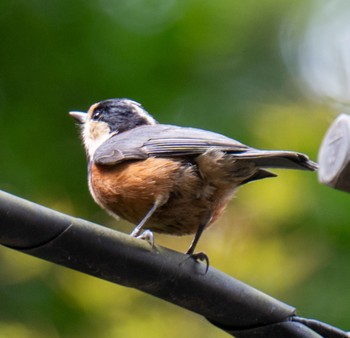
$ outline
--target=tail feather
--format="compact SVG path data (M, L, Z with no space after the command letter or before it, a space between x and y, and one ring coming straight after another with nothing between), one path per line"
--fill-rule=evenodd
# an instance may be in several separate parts
M314 162L309 159L306 155L300 153L288 151L273 151L255 150L254 150L239 154L236 153L237 157L253 160L257 167L266 168L277 168L292 169L307 170L314 171L318 169L318 165Z
M242 185L248 183L252 181L254 181L266 178L276 177L277 175L269 171L263 169L259 169L256 173L249 177L245 180L240 183L240 185Z

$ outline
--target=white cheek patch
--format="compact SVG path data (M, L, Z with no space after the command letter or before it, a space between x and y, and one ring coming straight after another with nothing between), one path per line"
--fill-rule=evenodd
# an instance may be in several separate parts
M97 148L115 133L110 133L110 129L107 123L98 121L87 121L84 125L82 132L82 136L85 147L90 158L92 158Z

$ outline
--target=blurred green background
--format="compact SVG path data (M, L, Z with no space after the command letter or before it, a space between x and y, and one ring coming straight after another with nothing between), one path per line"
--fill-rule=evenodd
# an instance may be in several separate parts
M50 0L1 0L0 5L0 189L61 211L128 232L133 228L130 224L112 219L96 206L89 195L86 179L86 162L76 126L68 114L68 110L86 110L93 102L114 97L127 97L138 101L161 122L214 130L258 148L299 150L315 160L323 135L339 110L327 104L330 100L311 94L298 70L298 49L311 16L317 9L311 1L268 0L264 1L134 0ZM210 255L211 265L269 294L298 308L299 315L321 320L344 329L350 329L350 225L350 195L318 184L316 174L307 172L279 171L279 178L253 183L242 188L220 221L204 234L198 248ZM197 315L132 289L128 289L0 247L0 337L20 338L45 337L184 337L228 337L225 333L213 327ZM184 252L192 238L156 236L157 243Z

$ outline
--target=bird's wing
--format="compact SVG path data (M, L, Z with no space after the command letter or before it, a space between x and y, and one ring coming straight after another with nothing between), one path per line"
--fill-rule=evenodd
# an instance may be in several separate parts
M229 152L243 152L250 148L234 140L219 134L199 129L158 124L154 125L141 126L113 136L102 144L95 152L93 159L96 164L112 165L127 160L131 160L144 159L150 156L159 157L172 157L198 155L211 148L215 148Z
M237 141L217 133L194 128L189 128L158 124L150 126L141 126L113 136L101 145L96 151L93 159L96 164L105 165L113 165L124 161L145 159L149 157L181 157L196 156L210 149L216 149L230 154L232 157L240 159L249 159L255 162L258 167L301 169L315 170L316 165L308 159L306 155L298 153L285 151L276 151L260 150L249 147Z

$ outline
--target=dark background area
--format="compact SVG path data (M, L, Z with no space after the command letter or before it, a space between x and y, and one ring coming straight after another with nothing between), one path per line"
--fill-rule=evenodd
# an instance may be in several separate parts
M58 210L127 232L133 228L130 224L112 219L93 203L87 188L85 155L73 120L67 115L70 110L86 110L95 102L112 97L127 97L138 101L161 122L202 128L220 132L257 148L298 150L306 153L315 160L323 136L333 119L340 111L309 92L302 77L294 67L295 52L302 40L311 15L317 8L309 1L227 1L171 0L85 1L3 0L0 5L0 189ZM349 330L350 300L349 240L350 195L318 184L316 174L307 172L277 171L280 177L250 184L242 188L220 221L204 234L198 248L210 255L211 265L298 308L300 315L321 320ZM227 337L198 316L137 291L114 285L1 247L0 252L0 337L7 337L181 337ZM184 252L192 239L156 235L157 243ZM285 28L297 31L287 57L283 46L291 39Z

